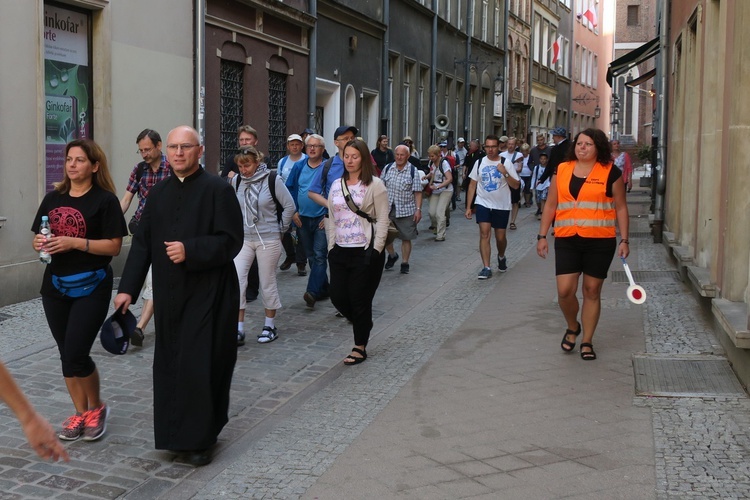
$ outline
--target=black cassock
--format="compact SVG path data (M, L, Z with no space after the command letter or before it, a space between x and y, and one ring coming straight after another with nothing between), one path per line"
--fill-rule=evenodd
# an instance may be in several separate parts
M243 219L235 192L225 180L200 169L182 182L174 175L156 185L151 189L125 265L119 291L130 294L135 302L151 263L152 268L156 334L153 370L155 448L179 451L206 449L215 444L218 435L228 420L229 392L237 354L236 325L239 306L239 285L233 260L243 245ZM164 242L179 241L185 245L186 261L176 265L167 257Z

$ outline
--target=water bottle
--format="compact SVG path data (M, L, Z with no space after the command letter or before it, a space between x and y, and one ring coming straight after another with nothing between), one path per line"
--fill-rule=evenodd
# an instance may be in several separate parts
M40 234L44 236L46 241L50 234L50 226L48 216L42 216L41 221L40 230ZM39 258L42 263L46 264L50 264L52 259L51 255L43 248L39 253Z

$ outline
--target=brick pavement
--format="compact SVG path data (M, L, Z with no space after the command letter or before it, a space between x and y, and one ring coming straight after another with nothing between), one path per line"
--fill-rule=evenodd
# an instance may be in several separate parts
M446 243L432 242L425 223L415 245L410 276L386 271L375 302L375 330L366 364L345 368L340 363L352 344L350 324L334 317L331 303L319 302L311 313L301 301L305 280L288 271L279 275L284 308L279 314L280 339L264 347L251 341L241 349L233 385L230 423L222 434L216 460L199 470L174 464L170 454L153 450L150 371L153 341L149 329L145 346L121 357L109 356L96 344L95 357L102 373L103 394L113 408L110 429L102 442L67 444L74 461L67 465L38 462L22 438L7 408L0 409L0 498L340 498L348 494L356 498L517 498L559 498L573 495L618 498L748 498L748 399L633 398L631 352L722 354L707 318L683 284L645 284L650 300L640 309L623 300L624 285L606 283L602 328L594 341L601 358L589 366L576 355L559 354L559 314L555 302L551 263L531 255L537 223L529 211L521 209L519 231L510 232L509 273L479 282L476 226L455 213ZM61 423L71 409L38 300L0 308L0 353L38 409L55 424ZM662 246L633 238L633 269L675 269ZM261 304L252 303L245 328L252 336L261 316ZM633 231L648 231L645 219L633 219ZM475 309L486 311L490 321L476 322ZM644 209L636 195L630 209Z

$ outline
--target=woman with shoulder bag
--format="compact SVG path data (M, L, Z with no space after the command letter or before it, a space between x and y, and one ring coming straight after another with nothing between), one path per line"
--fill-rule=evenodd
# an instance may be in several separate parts
M113 274L110 264L112 257L120 253L123 238L128 230L108 168L105 154L93 140L79 139L67 144L63 181L55 184L55 189L44 197L31 229L36 234L33 240L33 249L38 252L44 250L51 255L51 262L45 270L41 288L42 302L47 321L60 353L63 376L76 413L67 419L59 436L62 440L75 440L81 437L88 442L98 439L104 434L109 410L100 398L100 380L97 368L90 355L90 351L108 311L113 285ZM39 233L41 216L48 216L51 234L47 238Z
M326 225L329 252L330 284L331 301L338 311L353 324L354 348L344 361L346 365L359 364L367 358L366 348L372 327L372 302L381 279L385 258L384 249L390 221L387 191L383 182L374 175L374 168L367 145L363 140L356 139L348 142L344 150L344 160L345 170L340 180L333 183L328 200L329 219Z

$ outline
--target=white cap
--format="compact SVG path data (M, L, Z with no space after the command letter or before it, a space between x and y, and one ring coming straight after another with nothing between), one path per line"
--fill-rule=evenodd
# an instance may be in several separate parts
M303 142L302 137L298 134L292 134L287 138L287 142L290 142L296 140Z
M457 141L457 143L465 142L464 138L463 137L459 137Z

